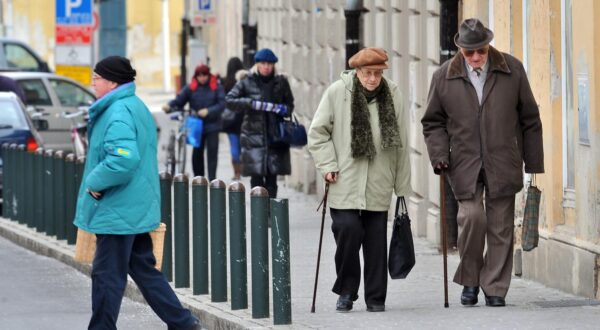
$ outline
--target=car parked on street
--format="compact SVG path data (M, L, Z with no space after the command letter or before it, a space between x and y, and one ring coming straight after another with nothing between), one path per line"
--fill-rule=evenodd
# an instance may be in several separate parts
M0 40L0 71L26 71L51 72L51 71L47 63L30 47L21 41L14 39L1 37Z
M77 82L69 78L51 73L35 72L1 72L0 74L14 79L24 91L26 100L26 106L35 108L36 112L44 114L48 122L48 130L41 132L46 147L56 150L73 151L73 145L71 133L74 124L72 120L61 115L64 113L74 113L80 111L82 106L86 107L90 105L95 101L95 97L91 90ZM79 118L80 124L85 124L83 116Z
M34 115L37 119L31 119L25 107L16 94L9 92L0 92L0 145L7 143L25 144L28 151L34 151L39 147L43 147L43 139L38 132L47 128L47 120L38 115ZM2 196L3 168L1 149L0 150L0 197Z

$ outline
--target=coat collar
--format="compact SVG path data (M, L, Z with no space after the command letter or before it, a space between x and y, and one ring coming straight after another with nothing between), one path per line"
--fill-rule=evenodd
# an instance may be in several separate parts
M452 58L447 70L446 79L450 79L461 78L468 79L467 70L465 66L465 60L461 52L459 50L456 55ZM488 72L492 72L496 71L505 73L510 74L511 72L506 62L504 55L494 47L490 46L489 53L488 61L490 66Z

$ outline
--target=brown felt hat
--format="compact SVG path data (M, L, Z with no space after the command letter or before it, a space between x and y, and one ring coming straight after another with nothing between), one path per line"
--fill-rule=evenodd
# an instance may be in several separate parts
M368 48L363 48L349 59L348 63L351 68L357 68L366 67L374 69L387 69L388 67L387 63L388 57L384 49L380 48L374 48L370 47Z

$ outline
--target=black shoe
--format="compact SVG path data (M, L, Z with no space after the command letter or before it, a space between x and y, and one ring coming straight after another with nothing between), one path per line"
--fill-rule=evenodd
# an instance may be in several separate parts
M385 305L367 305L367 311L370 312L381 312L385 311Z
M461 297L461 304L465 306L471 306L476 305L478 301L479 287L477 286L474 287L464 286Z
M336 311L341 312L348 312L352 310L353 304L353 302L351 298L351 295L340 295L336 305Z
M497 307L502 307L506 305L505 300L503 297L495 296L487 296L486 294L485 298L486 302L486 306Z

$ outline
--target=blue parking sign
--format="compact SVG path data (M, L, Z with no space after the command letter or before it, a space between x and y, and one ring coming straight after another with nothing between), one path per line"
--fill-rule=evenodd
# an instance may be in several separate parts
M56 0L56 24L63 25L91 25L93 21L92 12L93 8L92 4L93 0Z
M204 11L211 11L212 9L212 7L211 0L198 0L198 5L199 10Z

